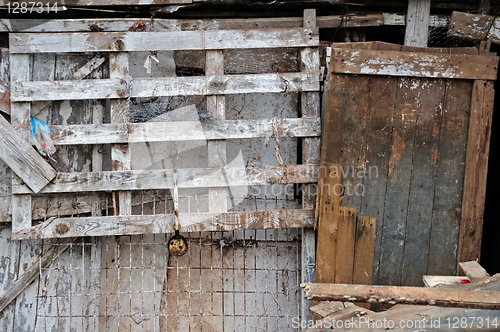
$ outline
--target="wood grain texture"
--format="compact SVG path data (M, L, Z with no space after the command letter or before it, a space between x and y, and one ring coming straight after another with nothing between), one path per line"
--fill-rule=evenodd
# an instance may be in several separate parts
M493 112L494 89L493 82L479 81L475 81L473 86L467 147L464 191L462 203L462 219L460 225L460 235L458 257L458 261L462 262L480 259L484 211L486 191L486 184L488 168L488 162L492 120Z
M426 47L429 33L428 31L430 19L431 0L409 0L408 4L408 8L406 18L406 23L405 38L404 45L409 46Z
M498 61L498 57L494 56L474 56L459 54L433 54L417 52L380 51L344 49L334 49L331 68L334 73L342 73L376 75L381 75L438 78L471 79L477 79L496 80L497 76Z
M303 26L303 17L297 17L241 18L237 19L164 19L155 17L154 20L148 19L142 19L143 31L170 31L176 29L190 31L195 30L242 29L299 28ZM96 19L13 19L1 19L0 32L89 32L92 25L96 25L106 32L126 32L140 20L135 18L128 18L110 19L106 18ZM322 28L353 27L379 26L384 25L384 18L383 14L376 14L358 15L350 14L347 20L340 15L333 15L321 16L317 18L317 27Z
M319 45L319 30L315 28L293 28L291 29L249 29L227 30L183 31L149 32L111 32L89 33L59 33L55 34L33 33L15 33L9 35L10 53L51 53L94 52L119 52L177 50L210 50L248 48L304 47Z
M271 129L272 119L263 119L261 120L216 120L205 123L197 121L162 122L117 124L75 125L50 126L56 131L52 138L55 145L101 144L114 143L129 143L171 141L207 140L241 138L254 138L265 137ZM316 137L320 135L320 118L284 118L276 120L279 137Z
M14 239L58 238L64 237L87 236L124 235L136 234L173 233L174 214L158 214L156 215L140 215L68 218L51 218L41 224L24 231L12 234ZM314 209L302 209L300 210L276 210L245 212L231 212L221 213L213 212L209 213L179 214L179 220L182 232L217 231L260 229L295 228L312 227L314 220Z
M500 44L500 21L495 16L467 13L454 11L451 16L447 34L450 36L481 41L490 40L494 44Z
M10 102L10 60L9 56L10 56L8 48L0 48L0 111L9 115L11 111Z
M337 247L338 249L336 253L335 264L335 283L346 283L350 284L353 283L354 259L355 253L356 231L356 208L344 208L340 208L337 230Z
M50 165L31 145L28 141L18 137L14 129L3 116L0 116L0 156L16 175L20 177L33 192L38 192L56 176L56 172Z
M500 308L500 292L496 291L486 291L446 289L417 287L379 286L354 285L342 284L319 284L301 284L301 287L305 293L305 298L316 300L353 301L373 303L385 303L394 304L398 303L419 304L428 304L438 306L447 306L467 308L494 309Z
M354 284L359 284L370 285L372 284L374 249L376 233L376 218L370 217L357 216L356 227L356 233L354 255L354 266L352 282Z
M439 142L445 98L445 81L424 79L422 83L419 96L418 107L418 116L415 133L414 153L407 214L406 219L405 245L404 246L401 285L408 285L413 286L422 285L421 277L427 272L432 222L437 166L439 158Z
M116 78L93 80L40 81L32 82L11 82L11 101L17 102L73 99L71 100L92 99L115 99L131 97L153 97L187 95L215 95L249 93L277 93L311 91L319 91L319 72L314 73L251 74L245 75L227 75L195 76L152 78Z

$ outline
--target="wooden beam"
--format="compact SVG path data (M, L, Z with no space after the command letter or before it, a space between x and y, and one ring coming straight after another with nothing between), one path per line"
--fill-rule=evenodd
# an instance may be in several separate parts
M319 46L319 30L315 28L294 28L290 29L249 29L227 30L179 31L155 32L112 32L90 33L57 33L53 34L39 33L17 33L9 34L9 45L11 53L64 53L87 52L118 52L177 50L205 50L290 47L310 47Z
M56 176L56 172L31 145L29 142L19 137L14 129L3 116L0 116L0 156L16 175L18 175L33 192L37 193Z
M383 13L384 19L384 25L397 26L406 26L406 14L387 13ZM444 28L448 27L450 20L450 15L430 15L429 24L430 27L437 27Z
M406 19L406 25L405 38L404 45L408 46L425 47L427 46L429 22L430 18L430 14L431 0L409 0L408 5L408 9Z
M475 261L470 261L468 262L463 262L459 263L459 267L462 272L473 282L481 282L486 280L490 278L490 276L486 270L478 263Z
M331 69L333 73L381 75L412 77L444 78L461 79L477 79L496 80L497 76L497 71L499 58L495 56L477 56L453 54L433 54L417 52L384 51L372 50L346 49L334 48L333 53L332 64Z
M39 276L40 269L44 269L50 266L70 245L70 243L74 241L74 239L70 239L68 240L63 240L59 243L55 244L45 252L43 256L41 257L24 271L0 296L0 313L27 287Z
M490 40L494 44L500 44L500 20L495 16L457 12L453 12L451 18L448 30L448 36L462 38L480 41Z
M230 186L256 186L299 183L313 183L317 181L319 166L310 164L299 165L235 167L189 168L177 169L177 183L179 188L224 188ZM51 183L39 193L59 193L105 191L118 190L173 189L173 169L162 169L160 170L126 170L93 172L59 173ZM31 190L21 182L14 180L12 190L14 194L31 194Z
M409 287L391 286L374 286L360 285L338 284L301 284L301 288L305 293L305 297L312 300L345 301L353 301L373 303L383 303L394 304L398 303L415 304L424 304L431 305L483 309L491 309L496 310L500 309L500 291L495 291L463 290L439 288Z
M242 29L299 28L303 26L303 17L271 17L267 18L213 19L163 19L159 18L151 19L124 18L114 19L42 19L0 19L0 32L36 32L52 33L57 32L89 32L91 26L96 26L107 32L122 32L129 31L134 25L140 27L141 31L165 31L180 30L189 31L213 29ZM353 27L384 26L384 14L374 14L360 15L350 14L347 19L340 15L321 16L317 18L317 28Z
M173 233L174 214L159 214L155 215L140 215L93 217L65 218L52 218L34 227L13 234L13 239L61 238L66 237L144 234L165 233ZM276 210L241 212L228 212L224 213L212 212L179 214L180 232L216 231L245 230L254 229L275 229L312 227L314 220L314 209L301 209L299 210Z
M206 124L199 121L162 122L150 123L107 124L77 125L70 125L50 126L56 131L52 138L54 145L102 144L172 141L212 140L219 139L252 138L258 138L265 137L271 129L272 119L263 119L261 120L218 120L210 121ZM280 137L316 137L320 135L321 126L319 118L285 118L276 120Z
M189 95L215 95L257 93L280 93L310 91L319 91L319 72L301 73L254 74L240 75L186 76L179 77L120 79L114 78L109 79L52 81L35 81L15 82L11 83L11 101L16 102L51 100L116 99L128 97L151 97Z
M464 186L462 204L462 217L460 225L460 233L458 253L458 262L476 261L480 258L484 211L485 205L486 187L491 130L493 111L494 96L495 94L493 82L489 82L479 80L474 82L472 96L470 116L466 157L466 164Z

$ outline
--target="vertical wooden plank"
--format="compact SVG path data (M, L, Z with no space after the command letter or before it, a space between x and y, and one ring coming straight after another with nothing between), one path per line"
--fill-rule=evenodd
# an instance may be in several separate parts
M479 260L481 249L481 243L483 227L483 220L485 201L489 151L493 110L494 91L493 82L488 81L476 80L473 85L470 115L467 147L464 190L462 204L462 217L460 227L460 234L458 258L458 262L463 262Z
M20 257L19 253L21 241L12 241L11 239L12 233L8 224L0 225L0 264L3 270L0 276L0 292L4 292L12 283L13 281L17 279L19 266L19 261ZM4 309L0 317L0 326L2 331L9 332L13 332L16 306L11 304Z
M131 162L130 147L126 144L114 144L111 149L111 156L112 170L131 170ZM126 78L129 74L129 70L128 53L124 52L117 53L110 53L109 57L110 73L110 78ZM112 100L110 103L110 109L111 123L126 123L130 122L129 101L126 97L122 99ZM115 194L113 200L115 212L115 215L131 215L131 192L121 191Z
M315 282L316 244L314 230L310 228L302 229L302 251L301 255L302 263L302 274L301 282ZM320 97L319 92L309 92L300 94L301 102L300 108L302 117L320 117ZM302 140L302 163L318 163L320 159L320 138L306 138ZM300 50L300 67L301 71L306 71L319 72L319 52L318 48L306 48ZM316 196L312 193L312 185L302 186L302 208L314 208ZM316 27L316 9L306 9L303 13L303 27ZM313 319L309 309L314 303L301 297L301 319L307 320Z
M227 163L226 143L225 140L213 141L209 140L207 143L208 147L208 167L225 167ZM205 73L207 76L212 75L224 75L224 58L222 50L215 50L213 51L206 51L206 66ZM227 204L228 192L227 188L211 188L209 191L209 212L227 212ZM225 96L221 95L214 95L212 96L207 96L207 111L211 118L215 120L225 120Z
M380 262L377 282L381 284L394 285L399 285L401 278L406 223L414 147L415 131L418 109L418 101L422 80L413 78L400 78L398 82L398 90L396 96L396 105L392 138L391 156L389 162L389 169L385 202L385 214L382 229L382 235Z
M356 208L345 208L340 208L338 223L338 232L337 247L343 250L337 250L335 262L335 283L353 284L353 280L355 248L356 232Z
M430 18L430 10L431 0L409 0L407 13L406 18L406 24L405 39L404 44L408 46L426 47L428 39L428 30Z
M358 216L356 223L356 233L354 253L354 267L352 284L363 284L368 285L372 284L373 263L376 228L376 218L372 217L368 217Z
M31 227L31 195L13 195L12 200L12 228L13 232L19 231L26 228ZM15 128L20 138L25 139L29 141L31 118L30 120L31 114L30 115L31 106L29 102L25 102L21 103L12 103L11 108L11 123ZM10 54L10 71L11 82L20 81L28 81L31 79L30 70L30 54ZM12 174L13 178L18 175Z
M436 172L439 155L439 136L444 105L445 80L424 79L422 82L419 103L418 117L416 127L413 166L408 207L408 213L406 221L406 233L405 238L402 276L401 285L416 286L422 286L422 276L426 274L429 252L430 234L436 177Z
M467 135L472 88L472 82L463 80L447 80L439 144L439 156L434 196L427 274L432 275L454 275L456 271L456 262L459 232L459 226L461 215L461 204L464 180L467 140Z

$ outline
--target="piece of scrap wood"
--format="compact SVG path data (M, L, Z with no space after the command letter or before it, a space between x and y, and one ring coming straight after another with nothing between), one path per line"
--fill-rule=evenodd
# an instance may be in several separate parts
M469 279L473 282L481 282L486 280L491 277L490 276L487 272L480 264L475 261L471 261L467 262L462 262L458 264L460 268Z
M320 317L323 318L327 317L337 312L345 309L351 307L355 307L354 303L349 302L333 301L324 301L310 308L310 311Z
M424 275L422 278L424 283L426 287L433 287L445 285L448 286L454 286L461 285L465 283L470 283L470 279L466 277L460 276L428 276Z
M56 176L56 172L31 145L27 140L20 138L14 129L4 117L0 115L0 156L5 162L26 184L33 192L37 193L42 189Z

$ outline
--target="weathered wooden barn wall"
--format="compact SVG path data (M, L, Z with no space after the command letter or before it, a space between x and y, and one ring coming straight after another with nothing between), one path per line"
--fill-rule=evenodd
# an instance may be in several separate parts
M195 331L213 321L213 331L233 330L242 324L250 329L289 329L292 317L299 314L300 293L299 289L301 244L298 230L265 230L233 232L185 234L191 244L189 254L182 258L168 257L167 234L78 239L15 300L0 316L0 323L5 331L88 330L115 330L120 327L132 330L178 330L188 326ZM273 94L233 95L227 97L227 119L252 118L296 117L298 113L298 93ZM3 290L50 247L51 241L11 241L10 224L3 224L1 240L3 273L2 286ZM100 115L108 122L106 101L56 101L35 116L51 124L76 124L91 123ZM92 211L92 193L34 196L33 214L35 221L56 215L89 215ZM32 80L66 79L93 56L37 54L32 57L35 70L32 74ZM139 154L133 164L138 169L183 165L207 163L206 148L189 147L173 160L166 144L153 144L150 153ZM195 115L205 112L204 98L187 96L182 98L135 99L131 102L131 116L136 121L145 121L176 108L195 106ZM78 148L68 146L57 150L55 167L59 172L90 171L96 168L95 153L102 154L103 170L110 169L109 148L99 147L93 151L85 146ZM297 208L299 203L293 193L285 194L282 186L275 192L261 192L258 187L243 188L237 210L250 211L269 209ZM276 163L274 148L264 148L264 139L232 140L227 147L229 160L255 165L272 165ZM152 63L152 74L146 73L144 53L133 54L130 60L131 74L136 77L173 76L179 67L192 73L204 69L196 66L176 66L173 52L158 52L159 64ZM162 212L166 208L172 208L171 202L165 206L165 193L138 192L133 198L135 214ZM267 72L296 70L298 54L286 49L268 57ZM206 193L185 191L181 198L181 212L196 212L208 209ZM281 149L285 163L294 164L297 159L297 139L281 139ZM2 192L10 193L10 170L2 167ZM101 78L109 76L107 60L91 77ZM110 198L105 193L101 207L104 213L110 213ZM243 61L248 55L245 51L230 58ZM238 65L228 63L228 72L238 73ZM246 62L240 71L249 72L256 71ZM144 146L136 145L135 152L144 152Z

